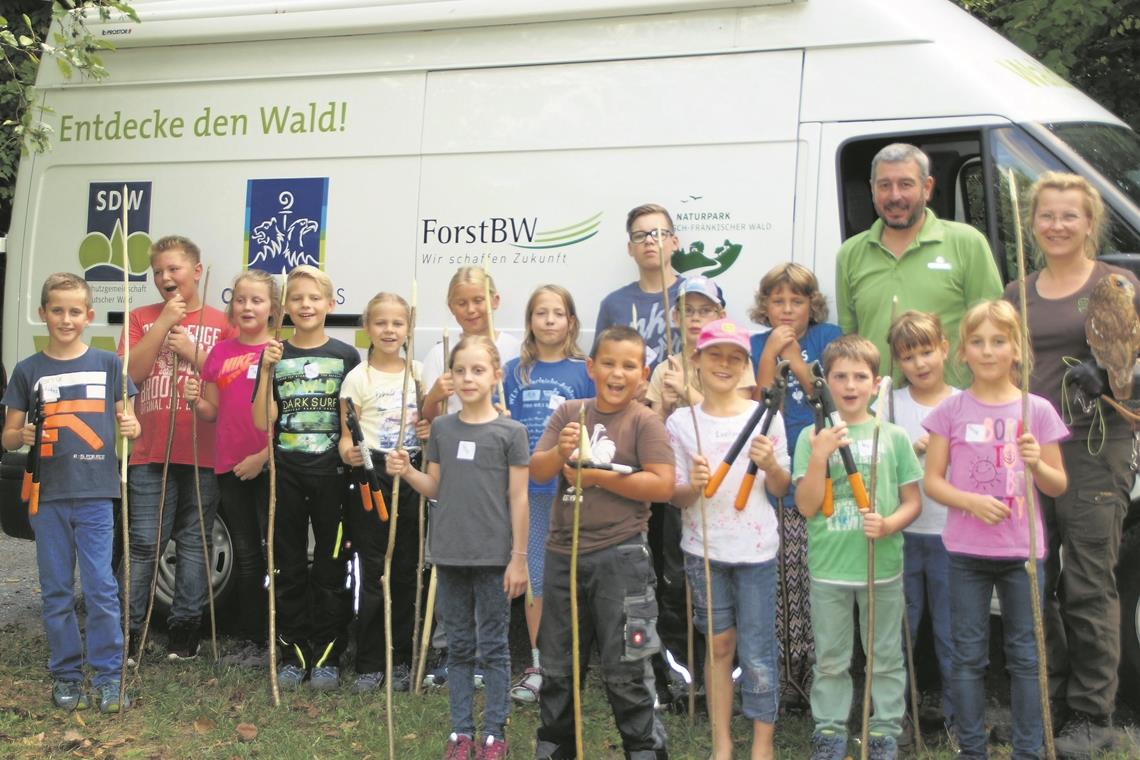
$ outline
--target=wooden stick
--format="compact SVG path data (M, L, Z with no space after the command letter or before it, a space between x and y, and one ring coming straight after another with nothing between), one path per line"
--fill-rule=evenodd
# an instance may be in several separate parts
M493 344L497 346L496 339L496 332L494 326L494 311L492 299L493 295L491 289L491 279L488 267L488 261L485 254L482 261L482 266L484 273L484 285L485 303L487 311L486 325L488 337ZM503 380L500 378L497 384L497 389L500 407L505 409L506 400Z
M432 626L438 581L437 572L437 567L433 564L430 576L426 601L424 611L424 623L420 645L417 666L413 688L414 694L421 694L423 690L423 682L425 674L427 654L431 641Z
M206 587L207 589L212 652L215 663L219 660L214 594L212 584L211 559L204 518L204 511L201 492L201 485L199 469L198 430L196 407L196 401L191 404L191 429L196 503L199 520L199 529L202 546ZM208 266L204 275L197 331L195 338L195 357L191 369L201 378L199 367L198 352L203 332L210 271Z
M274 440L274 428L276 423L271 418L272 392L273 375L269 375L265 391L265 414L267 422L266 439L268 454L268 468L269 486L267 524L267 551L268 635L269 673L272 703L275 708L280 706L280 693L277 675L276 599L275 590L275 549L276 489L276 462ZM280 311L274 331L274 341L280 341L281 326L284 316L283 310L287 294L287 277L282 285L279 297Z
M663 308L664 310L663 317L665 328L665 359L671 358L673 351L673 345L672 340L673 336L671 322L669 288L666 282L668 264L663 246L663 228L656 228L655 232L657 245L661 280Z
M575 468L575 486L572 516L572 541L569 572L569 590L570 591L572 676L574 729L576 757L585 759L582 717L580 646L578 596L577 578L578 574L578 559L582 490L582 463L586 458L589 440L586 434L586 420L585 401L578 409L579 440L578 453Z
M710 692L707 696L711 741L714 756L717 748L716 733L717 726L716 709L718 689L714 647L713 614L713 602L710 559L709 552L707 504L702 488L698 493L698 506L701 524L704 580L706 597L706 658L708 662ZM693 405L690 381L688 330L684 323L685 295L682 289L678 302L678 312L682 318L681 330L682 348L681 352L682 366L682 380L686 403L689 409L698 455L703 456L703 452L696 410ZM663 287L663 292L668 304L668 291ZM664 271L661 279L664 286ZM660 261L664 262L663 254ZM666 314L667 321L670 315Z
M1025 467L1024 478L1028 525L1029 555L1025 565L1030 584L1031 608L1037 656L1038 685L1047 760L1055 760L1056 756L1048 688L1048 669L1040 595L1037 572L1037 508L1031 469ZM1029 433L1029 375L1024 357L1029 356L1029 346L1025 259L1023 234L1016 175L1012 167L1008 171L1011 208L1015 221L1015 231L1018 271L1018 288L1020 308L1020 338L1022 362L1020 374L1022 430Z
M120 510L123 572L123 640L120 676L120 688L126 688L130 645L130 617L131 575L129 522L129 492L128 481L129 441L126 435L121 434L120 484L121 490ZM129 387L130 379L128 370L130 350L129 328L130 320L130 302L128 228L128 204L124 202L121 221L123 246L123 351L121 381L121 399L124 412L130 403ZM128 198L128 188L123 185L123 199Z
M685 581L687 634L686 641L686 655L690 678L688 692L688 722L690 726L694 725L696 706L696 688L695 637L693 618L693 606L691 585L686 577Z
M388 735L389 759L395 760L395 736L392 675L393 665L392 640L391 570L399 513L399 497L401 477L397 474L393 480L388 538L384 561L384 572L382 578L385 617L384 621L386 642L385 651L385 666L386 670L385 689ZM413 278L406 342L399 427L395 450L403 452L407 423L407 407L408 385L411 374L416 313L417 285Z
M867 605L866 662L863 695L861 741L860 755L862 760L867 760L869 748L869 722L871 713L875 625L875 539L867 538ZM889 375L881 379L878 396L879 407L875 419L872 441L869 487L869 502L868 513L875 513L879 445L882 419L888 412L891 379Z

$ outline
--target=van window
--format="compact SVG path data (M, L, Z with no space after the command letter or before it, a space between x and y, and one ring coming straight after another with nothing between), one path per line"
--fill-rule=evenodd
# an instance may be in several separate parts
M1009 192L1009 169L1013 169L1023 203L1022 218L1026 218L1030 210L1024 204L1028 188L1043 171L1072 171L1057 158L1026 132L1016 127L1002 127L991 130L989 144L994 167L994 190L997 201L998 234L1002 249L999 264L1010 277L1016 274L1016 245ZM1140 241L1135 233L1109 206L1107 228L1102 253L1129 253L1140 252ZM1034 253L1031 227L1027 224L1023 229L1025 239L1027 272L1041 267ZM1098 170L1104 171L1104 167L1097 165Z
M925 152L931 161L931 174L935 180L934 189L928 206L941 218L970 223L986 234L981 160L981 134L976 131L892 135L850 141L841 148L839 168L842 191L844 239L868 229L877 217L873 207L870 183L871 160L880 149L894 142L905 142L915 145Z
M1136 205L1140 206L1140 136L1131 130L1118 125L1100 124L1053 124L1046 126L1105 177L1130 198Z

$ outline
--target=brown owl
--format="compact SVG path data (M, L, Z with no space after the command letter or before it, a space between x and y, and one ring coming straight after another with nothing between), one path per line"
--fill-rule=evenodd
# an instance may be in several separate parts
M1132 394L1133 373L1140 345L1140 323L1134 303L1135 289L1130 280L1119 274L1109 274L1101 279L1096 285L1089 300L1085 328L1086 338L1097 364L1106 371L1114 397L1120 401L1129 400Z

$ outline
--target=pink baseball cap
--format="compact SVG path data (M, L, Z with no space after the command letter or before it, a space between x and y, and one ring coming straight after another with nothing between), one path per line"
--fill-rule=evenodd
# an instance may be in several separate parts
M712 321L702 328L696 343L696 350L700 351L717 344L729 344L742 349L750 357L750 339L748 331L738 325L730 319L725 318Z

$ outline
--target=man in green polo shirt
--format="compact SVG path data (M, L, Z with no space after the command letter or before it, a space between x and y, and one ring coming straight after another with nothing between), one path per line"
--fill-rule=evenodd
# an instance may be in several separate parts
M898 297L897 314L910 308L939 315L952 349L945 370L946 382L961 388L969 384L969 373L956 357L959 321L969 307L981 300L1001 298L1002 282L985 236L970 225L939 219L927 206L935 180L929 173L929 158L913 145L898 143L885 146L872 160L871 181L874 207L879 217L868 230L845 241L837 255L836 297L839 323L844 333L857 333L871 339L882 353L881 372L888 372L890 351L886 341L890 321L892 297ZM896 369L894 381L901 381L901 372Z

